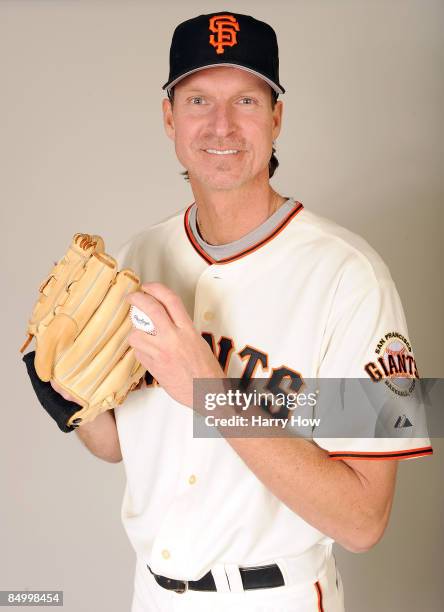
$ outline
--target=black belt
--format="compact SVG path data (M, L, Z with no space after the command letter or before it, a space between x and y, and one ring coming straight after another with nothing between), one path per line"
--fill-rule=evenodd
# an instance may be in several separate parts
M280 568L275 564L270 565L255 567L239 568L239 570L244 590L260 589L277 587L286 585ZM164 576L154 574L147 564L149 570L159 585L166 589L175 591L182 594L188 590L207 591L217 591L213 575L210 571L197 581L185 581L168 578Z

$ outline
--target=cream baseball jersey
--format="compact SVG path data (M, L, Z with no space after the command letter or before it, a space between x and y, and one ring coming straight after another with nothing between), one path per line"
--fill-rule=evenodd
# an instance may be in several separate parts
M204 249L192 228L195 205L140 233L124 245L117 258L120 266L130 266L144 282L161 281L180 296L198 331L206 338L228 376L247 379L255 377L270 378L275 388L292 378L389 378L400 372L416 377L417 371L400 300L389 271L375 251L362 238L306 209L290 197L272 224L234 244L230 256L216 258ZM277 557L294 557L310 551L330 551L333 540L303 520L266 489L223 437L193 438L193 411L170 398L166 392L147 374L145 386L133 392L115 413L127 481L122 507L122 521L137 555L157 574L183 580L197 580L219 562L250 566L274 563ZM432 454L429 438L314 438L315 442L330 453L331 458L399 459ZM307 580L316 574L320 555L314 554L307 568Z

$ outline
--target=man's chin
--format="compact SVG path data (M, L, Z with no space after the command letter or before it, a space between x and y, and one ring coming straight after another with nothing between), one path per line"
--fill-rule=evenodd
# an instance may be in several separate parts
M207 188L215 190L232 190L238 188L243 185L246 181L245 177L235 176L233 174L220 172L212 175L189 172L191 182L195 181L203 185Z

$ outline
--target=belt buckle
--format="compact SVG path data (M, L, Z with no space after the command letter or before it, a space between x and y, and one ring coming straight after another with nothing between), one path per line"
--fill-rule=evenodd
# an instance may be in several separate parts
M177 581L180 582L184 585L183 587L179 587L176 589L174 589L175 592L181 594L187 592L188 588L188 581Z

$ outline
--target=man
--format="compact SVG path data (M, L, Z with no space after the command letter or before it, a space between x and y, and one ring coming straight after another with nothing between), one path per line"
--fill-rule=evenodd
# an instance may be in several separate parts
M275 191L268 182L277 165L273 145L281 131L283 104L277 97L285 91L279 81L277 41L272 27L251 17L232 13L215 13L190 19L176 27L171 46L170 71L163 107L164 127L188 176L194 199L190 207L136 236L124 246L118 257L120 265L131 267L144 280L143 291L131 295L130 302L146 314L156 327L153 335L135 329L128 339L148 372L143 387L130 394L123 407L101 414L94 422L80 427L77 433L94 454L110 461L124 460L127 482L122 511L123 522L137 555L133 612L152 610L248 610L339 611L344 609L342 582L331 551L334 540L352 552L367 551L380 540L388 523L395 486L397 459L431 454L429 439L253 437L193 438L193 393L193 379L266 378L275 390L308 378L393 377L384 360L394 338L414 363L399 297L386 266L364 240L307 210L302 204Z

